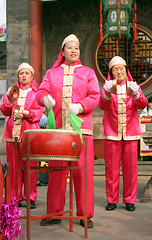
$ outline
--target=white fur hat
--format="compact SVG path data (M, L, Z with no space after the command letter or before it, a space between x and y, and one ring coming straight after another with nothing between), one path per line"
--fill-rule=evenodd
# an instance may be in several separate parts
M64 45L65 44L70 41L74 41L78 43L79 46L79 39L73 34L68 35L64 40L63 40L61 48L62 49Z
M27 63L23 63L21 64L20 64L17 71L18 74L20 70L25 69L29 69L32 73L34 76L34 70L32 66Z
M113 57L109 63L109 71L114 65L118 64L122 64L126 66L126 61L122 58L120 56L116 56L114 57Z

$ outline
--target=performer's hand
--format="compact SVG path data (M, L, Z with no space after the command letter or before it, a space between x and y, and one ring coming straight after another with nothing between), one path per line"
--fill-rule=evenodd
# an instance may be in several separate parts
M113 82L112 80L108 80L110 81L106 81L104 87L105 90L109 93L111 93L112 92Z
M138 86L136 82L131 81L130 83L130 87L132 91L132 94L135 95L137 94L139 86Z
M55 106L55 101L52 97L51 95L45 95L43 99L43 103L48 110L52 107Z
M15 110L13 113L13 121L17 121L15 120L20 119L20 121L23 117L23 115L21 111Z
M81 104L77 103L79 104L69 104L69 109L70 113L72 113L76 115L78 115L78 114L83 112L83 108Z
M24 118L27 118L29 114L29 111L27 110L23 110L22 113Z
M10 105L14 104L13 103L10 98L9 96L11 91L12 87L9 87L7 93L7 103Z

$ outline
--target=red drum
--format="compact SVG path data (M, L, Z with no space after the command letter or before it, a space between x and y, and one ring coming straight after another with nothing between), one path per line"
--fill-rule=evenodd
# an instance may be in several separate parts
M50 161L54 160L61 161L78 161L82 146L80 137L78 133L74 131L70 131L61 129L31 129L29 130L25 130L23 133L21 141L21 155L24 161L25 159L26 161L26 154L27 138L29 139L30 147L30 160L43 161L41 160Z

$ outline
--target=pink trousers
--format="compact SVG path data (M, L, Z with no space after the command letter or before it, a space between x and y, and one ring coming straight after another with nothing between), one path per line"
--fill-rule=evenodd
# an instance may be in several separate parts
M64 210L65 202L66 185L67 181L68 171L64 170L65 171L61 171L49 173L49 179L47 195L47 214L62 211ZM88 141L87 156L87 194L88 192L87 199L87 217L90 218L94 216L94 185L93 180L94 158L94 151L93 140L92 136L87 136ZM77 216L84 216L84 170L73 170L73 176L75 195L76 199L77 211ZM84 145L83 147L78 162L73 162L73 166L84 166ZM57 162L49 162L49 166L66 166L69 164L66 162L59 162L55 161ZM83 138L84 140L84 135Z
M128 141L120 140L122 141L104 140L104 154L105 166L106 186L106 190L107 202L110 203L117 203L119 200L119 189L120 169L120 165L122 162L123 182L123 202L126 203L130 203L134 204L136 200L137 190L137 157L138 159L137 150L137 145L138 141L136 140Z
M7 164L8 162L10 165L10 175L11 187L10 185L11 192L11 196L14 197L15 195L15 143L13 142L6 142ZM27 189L26 180L26 170L24 170L24 194L22 195L23 176L23 170L19 169L18 172L18 200L26 200L26 187ZM30 200L35 201L36 201L37 195L37 174L31 174L30 177ZM26 166L26 161L23 161L19 152L18 161L18 166ZM38 163L36 162L31 162L30 166L38 166Z

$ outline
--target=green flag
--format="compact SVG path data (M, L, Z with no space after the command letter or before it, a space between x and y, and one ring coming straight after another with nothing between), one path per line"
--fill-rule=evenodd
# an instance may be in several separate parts
M71 125L74 131L77 131L79 134L82 142L83 142L82 137L82 133L80 128L84 120L83 120L72 113L71 112L69 119ZM55 118L54 113L52 108L50 108L48 115L48 120L46 128L49 129L56 129L55 120Z
M77 116L72 113L71 112L69 120L74 131L77 131L79 134L82 142L83 142L82 137L82 133L80 128L84 120L83 120Z
M55 120L54 112L53 111L52 107L51 107L48 114L48 120L46 128L49 129L56 129Z

